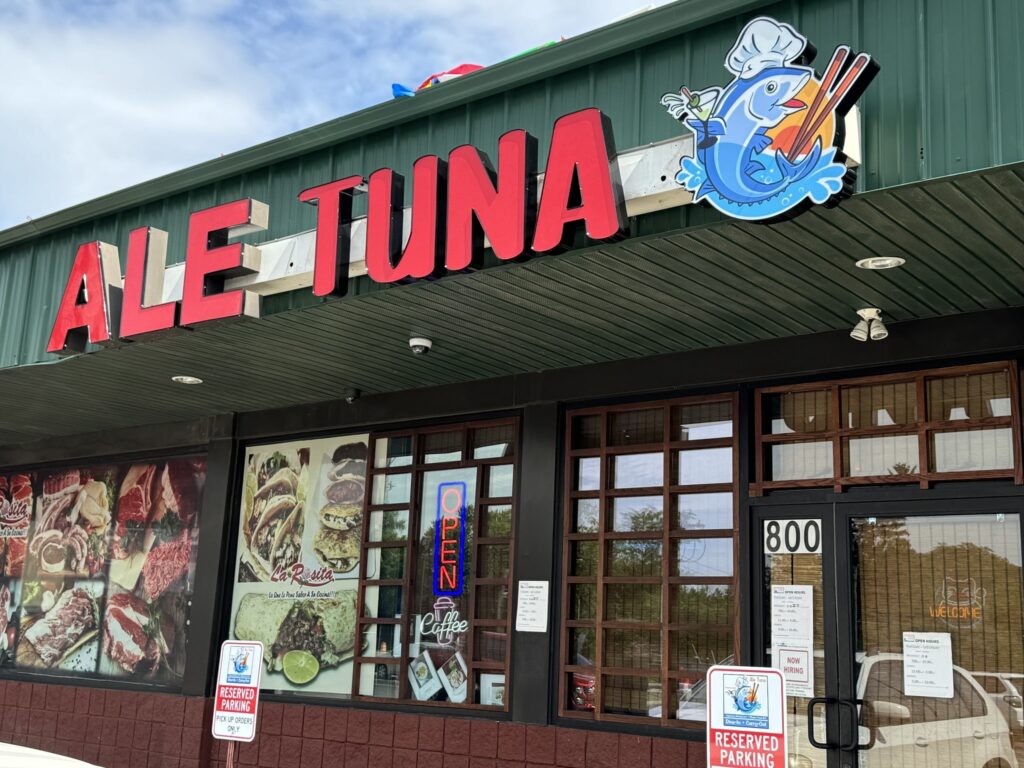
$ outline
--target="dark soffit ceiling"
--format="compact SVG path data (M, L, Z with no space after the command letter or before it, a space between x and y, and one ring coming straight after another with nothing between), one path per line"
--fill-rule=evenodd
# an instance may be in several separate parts
M396 287L246 322L215 325L164 339L97 352L53 363L0 370L0 445L126 426L187 420L220 413L250 411L337 399L348 386L371 394L843 329L852 326L859 306L879 306L891 322L1024 306L1024 167L1023 163L855 196L836 209L816 209L792 221L769 225L727 223L593 248L424 283ZM901 269L875 273L855 268L855 260L874 255L902 255L909 261ZM435 350L426 357L413 357L407 345L410 334L430 336ZM207 384L188 388L169 381L176 373L200 376Z

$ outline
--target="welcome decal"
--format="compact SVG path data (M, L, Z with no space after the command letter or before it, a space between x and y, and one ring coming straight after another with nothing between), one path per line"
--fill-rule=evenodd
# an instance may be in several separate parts
M849 46L838 46L821 78L810 65L816 51L806 38L789 25L767 17L756 17L745 26L723 64L733 78L726 86L693 90L684 86L660 99L670 114L694 132L695 154L681 158L676 181L694 194L694 202L703 202L732 218L762 222L789 217L815 204L834 204L854 191L855 171L847 168L843 152L845 116L880 69L868 53L853 54Z

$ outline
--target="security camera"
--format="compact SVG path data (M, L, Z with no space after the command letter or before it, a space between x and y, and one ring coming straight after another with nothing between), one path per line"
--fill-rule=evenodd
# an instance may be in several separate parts
M413 337L409 339L409 344L410 348L415 355L424 355L430 352L432 346L432 342L430 339L422 337Z

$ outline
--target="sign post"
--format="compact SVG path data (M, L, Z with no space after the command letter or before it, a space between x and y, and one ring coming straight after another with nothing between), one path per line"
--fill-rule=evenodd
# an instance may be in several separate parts
M257 714L264 647L260 642L225 641L221 646L212 727L212 737L222 740L252 742L256 735Z
M707 671L707 768L786 768L787 758L785 696L785 681L780 671L772 668L747 668L728 666L714 666Z

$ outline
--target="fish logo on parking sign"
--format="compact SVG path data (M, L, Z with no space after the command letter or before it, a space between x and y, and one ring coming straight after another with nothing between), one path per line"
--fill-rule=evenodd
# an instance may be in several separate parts
M853 55L849 46L838 46L821 78L810 65L816 50L793 26L760 16L747 23L725 60L725 67L734 77L726 86L693 91L683 85L678 92L665 94L660 101L669 113L694 133L695 154L682 157L676 181L694 194L694 202L704 202L731 217L755 222L789 217L814 204L833 204L852 193L856 171L847 168L843 151L845 116L880 68L866 52Z
M251 648L245 647L237 647L230 652L229 661L231 669L226 679L228 683L250 685L252 680Z

